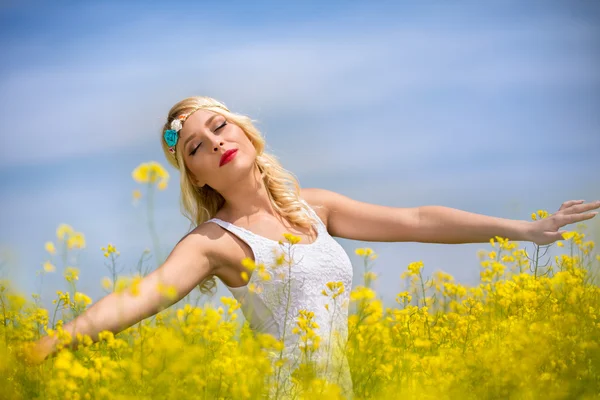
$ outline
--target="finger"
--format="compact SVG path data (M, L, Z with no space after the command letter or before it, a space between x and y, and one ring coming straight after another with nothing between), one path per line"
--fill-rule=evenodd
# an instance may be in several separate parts
M562 230L557 232L559 238L556 240L566 240L563 236L563 234L565 234L569 232L570 231Z
M552 232L545 232L543 233L543 237L536 240L535 241L536 244L541 245L545 245L550 244L559 240L565 240L561 234L569 232L562 230L564 231Z
M578 214L573 214L563 215L559 217L558 221L560 226L562 226L590 219L594 217L594 216L598 214L598 212L590 212L592 213Z
M569 214L580 213L600 208L600 201L595 201L597 202L593 202L585 204L574 205L569 207L563 211L563 214Z
M554 242L560 240L565 240L563 236L561 236L569 231L561 231L550 233L548 235L549 242Z
M561 205L561 206L558 211L561 211L566 209L574 205L583 203L586 200L570 200L565 202Z

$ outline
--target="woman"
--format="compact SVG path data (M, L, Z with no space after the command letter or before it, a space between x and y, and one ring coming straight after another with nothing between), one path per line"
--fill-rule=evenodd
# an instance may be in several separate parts
M326 363L348 396L352 395L350 373L342 350L347 334L348 300L352 279L352 266L346 254L332 236L365 241L409 241L429 243L471 243L486 242L494 236L545 244L561 239L561 226L592 218L596 213L582 213L600 207L600 202L568 201L554 214L545 219L531 222L490 217L439 206L396 208L363 203L324 189L300 189L294 176L282 168L277 159L264 151L265 141L248 117L232 113L223 103L208 97L191 97L176 103L170 111L162 132L161 142L168 161L180 171L181 200L183 212L196 227L181 239L163 264L141 281L138 295L111 293L63 328L75 338L77 333L88 335L95 341L102 330L118 332L178 301L199 284L201 292L209 292L215 285L216 275L241 303L243 312L254 331L270 333L284 341L286 354L292 359L298 350L298 335L293 323L303 310L312 311L318 334L326 345L318 349L336 349L337 362ZM40 362L56 351L56 339L45 337L36 343L33 361ZM322 294L329 282L341 283L336 300ZM156 290L159 283L176 288L177 296L168 298ZM281 241L285 232L300 238L300 243L291 246ZM249 257L259 269L253 269L251 264L240 262ZM315 358L322 361L324 354L318 350ZM294 365L289 364L284 376L294 370Z

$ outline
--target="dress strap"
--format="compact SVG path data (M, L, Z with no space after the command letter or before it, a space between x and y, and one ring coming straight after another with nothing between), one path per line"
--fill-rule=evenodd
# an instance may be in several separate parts
M314 210L304 199L300 199L301 202L306 205L311 215L317 222L317 228L324 228L319 231L327 230L325 225L318 215Z
M226 221L222 220L218 218L213 218L205 222L213 222L219 225L236 236L247 244L250 248L254 256L255 261L257 264L263 262L264 254L264 238L249 231Z
M254 235L249 231L241 228L233 224L218 218L213 218L205 222L214 222L216 223L225 229L234 233L243 240L247 242L253 242L253 240L256 235Z

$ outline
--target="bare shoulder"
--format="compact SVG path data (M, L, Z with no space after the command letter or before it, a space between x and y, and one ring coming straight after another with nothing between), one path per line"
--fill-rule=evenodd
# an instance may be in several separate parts
M210 263L211 270L211 274L215 274L219 266L222 265L226 253L225 249L224 236L222 229L217 224L209 223L203 223L198 226L181 238L176 247L182 246L207 257Z
M329 227L328 218L329 220L329 210L327 207L327 198L330 191L325 189L315 188L300 188L300 197L306 201L317 214L326 226Z

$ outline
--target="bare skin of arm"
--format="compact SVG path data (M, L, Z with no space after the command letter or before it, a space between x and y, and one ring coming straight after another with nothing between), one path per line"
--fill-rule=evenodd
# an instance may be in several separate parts
M175 247L164 263L158 268L143 279L139 284L139 292L135 296L129 291L124 291L120 293L112 293L104 297L75 319L64 325L63 329L71 334L72 339L70 347L77 348L77 334L90 336L94 342L98 340L98 334L103 331L119 332L179 301L204 279L213 274L213 269L208 252L210 245L210 239L205 236L192 232L183 238ZM31 350L25 354L27 362L37 364L56 353L58 340L56 337L46 336L36 342ZM159 291L159 283L164 287L173 287L177 293L175 297L168 297Z

